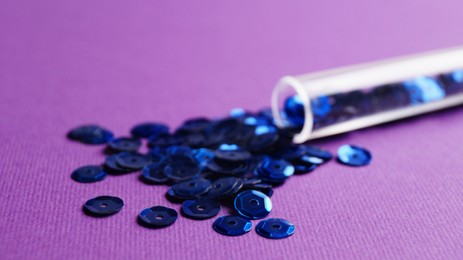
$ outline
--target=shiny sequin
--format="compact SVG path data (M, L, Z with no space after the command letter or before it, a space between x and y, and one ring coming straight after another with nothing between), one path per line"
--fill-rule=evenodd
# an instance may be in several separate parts
M443 89L440 85L435 79L428 77L420 77L413 80L407 81L403 84L410 94L411 98L412 104L427 103L432 101L439 100L445 97L445 93Z
M138 217L139 219L139 223L146 227L157 228L166 227L172 225L176 221L178 217L178 213L173 209L162 206L156 206L154 207L148 208L141 211Z
M351 166L361 166L368 165L371 161L372 157L369 151L364 148L358 146L350 145L342 145L338 150L338 161L342 163L343 164Z
M304 106L302 101L300 97L296 95L297 96L292 96L287 98L284 104L284 111L290 123L291 123L295 126L303 126L305 117L304 116Z
M276 160L268 158L265 158L263 162L261 164L256 170L258 175L264 178L277 181L283 181L293 175L295 170L293 165L284 160Z
M260 191L252 190L242 192L237 195L234 201L234 206L238 213L244 217L251 219L259 219L264 218L271 212L272 208L272 203L269 197Z
M223 235L232 236L237 236L245 234L249 232L252 228L252 223L248 220L238 216L224 216L215 220L213 224L213 229L217 232Z
M282 219L274 218L269 219L263 220L258 223L256 227L256 232L260 235L267 238L274 239L281 239L286 238L294 234L295 228L293 224L286 220Z
M181 208L184 215L189 218L196 219L206 219L211 218L217 215L221 211L221 206L219 202L208 198L196 198L198 199L184 201Z
M197 149L193 151L192 152L193 157L196 159L202 169L204 169L206 168L208 163L214 156L214 151L204 148L200 148L202 149Z

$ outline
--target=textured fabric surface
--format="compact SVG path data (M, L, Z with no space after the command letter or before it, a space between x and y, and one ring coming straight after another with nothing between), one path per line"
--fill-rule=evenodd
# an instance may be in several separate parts
M333 1L40 1L2 0L0 7L0 259L461 259L463 252L463 181L462 166L463 110L458 108L325 139L316 143L333 152L342 144L351 143L369 148L375 157L370 167L350 168L332 162L309 175L292 177L284 186L275 189L272 217L286 218L297 226L293 237L279 241L264 239L253 231L241 237L225 237L214 232L211 227L213 220L196 221L180 218L173 226L160 230L150 230L137 225L136 216L141 209L158 204L180 209L163 198L167 187L142 185L135 174L108 178L98 184L80 184L71 180L70 173L79 166L100 163L104 159L101 146L88 146L68 141L64 135L70 128L85 123L98 123L112 130L118 135L126 135L133 124L144 121L163 121L175 127L188 117L201 116L215 117L226 114L231 108L238 107L254 110L269 105L271 90L278 77L288 74L297 74L344 65L463 44L461 5L459 0L433 1L414 0L374 1L369 0ZM115 195L124 199L126 206L119 214L103 219L90 218L82 213L81 206L88 199L98 195Z

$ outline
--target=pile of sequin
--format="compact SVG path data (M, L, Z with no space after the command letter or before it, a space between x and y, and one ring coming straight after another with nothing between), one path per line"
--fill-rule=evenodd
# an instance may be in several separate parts
M229 117L213 120L198 118L188 120L171 133L165 124L155 123L145 123L134 126L131 130L131 136L115 138L112 132L96 125L88 125L77 127L68 133L68 138L87 144L106 144L105 154L108 154L103 165L86 166L76 169L71 176L76 182L87 183L101 181L109 174L116 175L139 172L141 180L147 184L163 184L171 186L166 195L170 201L182 203L181 212L184 217L201 220L215 217L224 206L233 209L236 214L220 217L213 222L213 229L223 235L235 236L245 234L253 228L250 220L265 219L272 210L271 198L274 187L282 185L290 176L309 173L333 158L331 153L309 145L297 145L292 143L293 129L280 129L275 126L269 108L253 114L240 109L236 109L231 112ZM139 224L151 228L165 227L174 223L179 215L176 210L162 206L154 206L142 210L138 217ZM260 221L256 227L256 232L263 237L278 239L290 236L294 233L294 225L285 219L271 218ZM87 201L84 206L84 211L91 216L105 216L113 214L121 210L124 204L120 198L109 196L100 196ZM371 153L360 147L346 145L339 148L338 161L351 166L367 165L371 159ZM138 152L143 143L145 139L150 150L145 154Z

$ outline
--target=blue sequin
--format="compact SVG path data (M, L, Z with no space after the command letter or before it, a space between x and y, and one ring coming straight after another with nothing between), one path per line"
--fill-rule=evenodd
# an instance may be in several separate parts
M167 147L166 150L165 150L168 155L178 155L191 156L192 150L190 147L182 145L174 145Z
M85 183L89 183L101 181L105 178L107 174L106 173L101 166L84 166L77 169L71 174L71 178L76 181L78 182Z
M89 214L89 215L98 216L106 216L114 214L118 212L123 208L124 204L121 198L110 196L100 196L89 200L85 203L84 208L85 212Z
M235 108L231 110L229 114L230 114L230 117L237 118L238 118L242 117L246 115L246 111L244 109L240 108Z
M114 136L112 132L101 127L96 125L85 125L72 129L68 134L68 138L87 144L103 144L108 142L112 140Z
M196 219L206 219L211 218L217 215L221 211L221 206L219 202L208 198L196 198L198 199L184 201L181 208L184 215L189 218Z
M452 79L455 83L463 83L463 70L458 70L456 71L455 71L450 74Z
M343 164L351 166L361 166L368 165L371 161L372 157L369 151L364 148L358 146L350 145L342 145L338 150L338 161L342 163Z
M145 227L158 228L169 226L173 224L178 218L178 213L173 209L161 206L154 206L156 207L147 208L140 212L139 217L139 223Z
M237 195L234 201L234 206L238 213L243 216L250 219L257 219L264 218L271 212L272 208L272 203L269 197L263 193L259 191L253 190L249 190L241 192Z
M139 149L141 145L141 141L137 138L133 138L121 137L122 138L117 138L112 140L108 143L108 147L113 151L118 152L135 152Z
M232 236L237 236L245 234L249 232L252 228L252 224L250 221L238 216L222 216L214 221L213 225L213 229L217 232L223 235Z
M292 96L287 98L284 104L284 111L287 117L288 121L292 124L296 126L303 126L305 117L304 106L302 101L299 96L295 95L297 96Z
M235 151L240 149L238 145L234 144L221 144L218 149L220 151Z
M404 86L408 91L410 95L412 104L428 103L434 101L443 99L445 97L445 93L443 89L440 85L435 79L428 77L420 77L413 80L408 81L404 82Z
M237 146L233 149L220 149L225 145L222 145L219 149L215 151L214 155L216 160L219 160L229 162L240 162L248 160L251 158L251 153L247 151L241 149Z
M171 180L179 182L180 181L184 181L195 178L196 177L200 175L201 169L197 163L196 162L188 161L175 161L177 162L170 163L164 168L164 172Z
M181 137L169 135L170 134L161 134L159 135L153 135L148 138L148 146L150 147L154 147L158 146L165 147L177 145L182 145L184 141L183 141Z
M201 169L205 169L208 163L214 156L214 151L205 148L201 148L199 149L193 150L192 153L193 157L196 159L199 164L201 168Z
M276 132L269 132L267 133L262 133L251 137L247 144L247 148L251 151L254 152L264 152L267 150L271 149L279 140L279 134Z
M286 220L282 219L274 218L269 219L263 220L258 223L256 227L256 232L260 235L267 238L274 239L281 239L286 238L294 234L295 228L293 224Z
M166 134L170 131L169 130L168 126L158 123L144 123L134 126L131 130L132 137L133 136L139 138L147 138L154 135Z
M143 168L142 173L142 178L147 182L155 184L165 183L168 182L169 178L164 174L164 170L165 164L161 162L157 163L155 163L147 165Z
M218 198L216 199L229 197L235 194L241 189L243 185L243 181L241 179L233 177L224 177L226 178L221 178L214 181L207 195L207 197L212 198Z
M173 192L174 197L182 199L190 199L195 198L206 193L210 190L212 186L210 181L206 179L202 178L198 178L200 179L195 179L175 184L171 188Z
M283 181L293 175L295 170L293 165L284 160L276 160L268 158L265 158L258 168L257 169L257 173L258 175L267 179L279 181Z
M186 121L175 131L175 134L198 133L199 133L206 129L210 124L210 120L206 118L194 118Z
M272 126L264 125L260 125L256 127L254 132L256 136L257 135L260 135L270 133L276 133L277 131L276 127Z
M311 100L311 105L312 113L317 116L321 116L322 117L327 115L331 110L331 105L329 101L329 97L327 96L318 96L320 97Z
M300 147L304 150L304 154L312 157L316 157L326 162L327 161L331 160L333 156L329 151L326 151L314 146L310 146L306 145Z
M220 149L216 150L214 154L214 158L208 162L207 167L212 172L221 174L226 175L238 175L243 173L248 170L248 166L247 160L250 159L251 155L248 151L242 150L238 147L226 145L227 149Z
M129 152L123 152L116 155L116 161L119 166L129 169L135 170L139 170L150 163L151 163L151 159L149 156L137 153Z
M297 174L304 174L309 173L313 171L317 168L317 164L307 163L301 163L297 164L294 164L295 172Z
M104 165L107 172L113 174L120 174L132 172L137 170L128 168L122 166L117 163L117 159L118 155L116 154L117 155L113 155L106 157Z

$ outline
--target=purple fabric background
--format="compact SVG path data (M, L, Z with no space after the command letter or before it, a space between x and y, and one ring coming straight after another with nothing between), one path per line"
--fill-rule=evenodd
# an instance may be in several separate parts
M126 135L133 124L142 121L163 121L175 127L186 118L196 116L220 117L236 106L254 110L269 105L272 88L279 77L288 74L294 75L327 68L463 44L461 5L460 0L430 1L414 0L376 1L366 0L344 1L98 1L34 1L4 0L0 5L0 259L329 259L461 259L463 252L463 210L462 109L454 109L323 140L316 142L334 153L340 144L351 143L368 147L374 155L373 164L363 168L347 168L332 162L309 175L294 177L275 191L272 216L290 219L296 226L295 236L279 241L267 240L252 232L244 236L231 238L216 234L211 228L213 220L197 221L179 218L176 224L163 230L148 230L137 225L136 216L141 209L158 204L179 208L164 199L165 186L145 186L137 180L137 174L108 178L103 182L86 185L70 180L72 170L82 165L100 163L104 158L101 147L81 145L67 140L64 135L71 128L82 123L98 123L113 130L119 135ZM120 213L105 219L88 218L81 211L81 205L89 198L104 194L117 195L124 199L126 206Z

